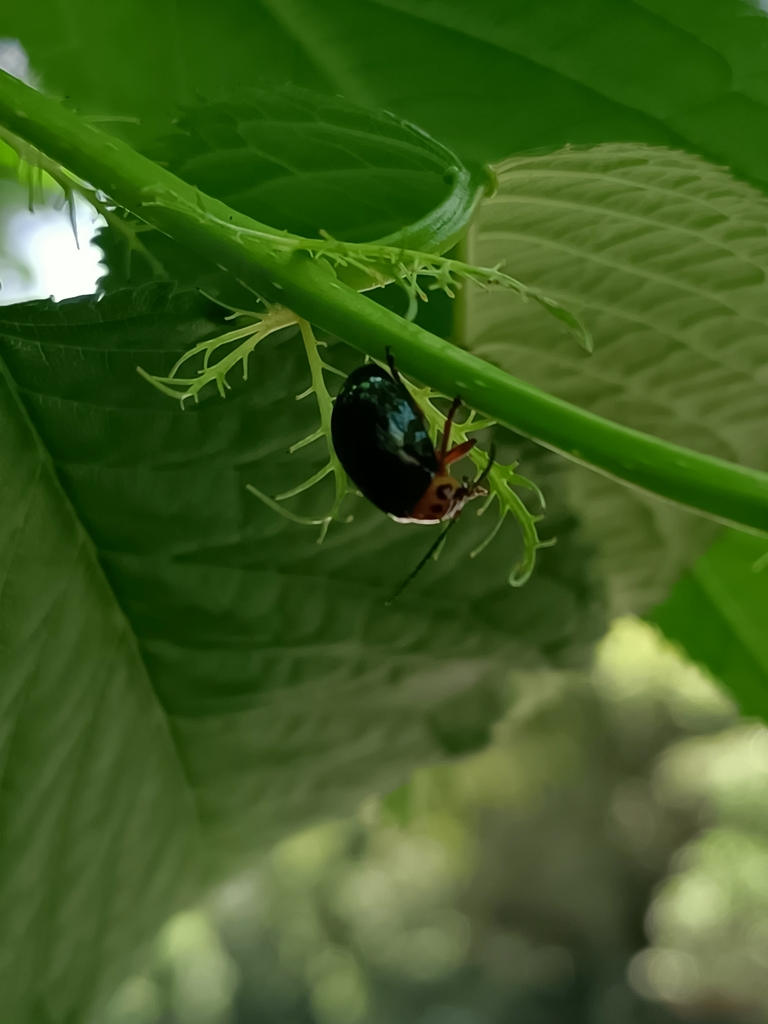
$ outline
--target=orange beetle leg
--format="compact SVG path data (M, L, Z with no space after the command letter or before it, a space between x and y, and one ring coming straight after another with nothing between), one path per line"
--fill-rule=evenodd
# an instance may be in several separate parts
M458 445L444 455L442 459L442 465L445 467L459 460L471 450L477 444L476 439L471 439Z
M461 399L457 396L453 401L446 419L442 440L440 452L438 454L438 464L441 469L447 464L445 460L447 456L452 426L456 413L461 405Z

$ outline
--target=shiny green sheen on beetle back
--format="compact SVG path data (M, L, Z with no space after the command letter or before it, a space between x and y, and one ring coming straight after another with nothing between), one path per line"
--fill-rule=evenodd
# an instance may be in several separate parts
M421 412L404 386L375 364L358 367L348 378L335 401L332 419L332 440L337 455L347 473L366 498L383 511L399 518L408 517L427 489L438 468L438 461Z

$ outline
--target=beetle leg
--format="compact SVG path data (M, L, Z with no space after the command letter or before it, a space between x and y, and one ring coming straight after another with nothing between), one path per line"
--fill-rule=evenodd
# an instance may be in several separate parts
M456 414L461 405L461 400L458 395L453 401L447 416L445 423L441 447L438 457L438 464L441 470L452 461L461 456L457 456L452 459L448 459L449 454L448 451L452 426Z
M445 467L457 461L469 452L476 444L476 439L471 439L456 446L444 455L441 450L440 457L440 466Z
M495 461L496 447L494 443L492 443L490 449L488 461L482 472L473 485L474 488L479 488L487 478L492 467Z
M386 353L386 360L393 378L398 384L402 384L402 383L390 346L387 346L385 351Z

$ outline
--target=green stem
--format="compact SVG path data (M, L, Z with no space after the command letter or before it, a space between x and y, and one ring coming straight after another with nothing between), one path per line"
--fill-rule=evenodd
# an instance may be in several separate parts
M377 304L339 280L325 261L300 253L288 253L269 243L269 236L280 234L198 191L121 142L5 73L0 71L0 124L7 128L153 226L229 271L271 302L283 304L302 317L381 361L390 346L402 370L448 396L459 393L469 406L580 463L735 526L768 534L768 474L709 457L611 422L551 396L432 335Z

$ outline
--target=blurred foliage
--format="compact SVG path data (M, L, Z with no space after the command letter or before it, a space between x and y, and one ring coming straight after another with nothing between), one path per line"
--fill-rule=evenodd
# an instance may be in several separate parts
M30 287L33 280L33 270L18 251L18 246L14 246L13 240L8 237L11 229L14 216L22 210L26 199L25 191L17 182L11 168L7 177L0 173L0 282L5 282L4 289L0 289L0 302L9 300L1 293L5 290L7 296L9 276L17 288Z
M204 905L170 919L157 940L151 967L127 981L97 1024L359 1024L495 1024L515 1020L544 1024L614 1022L742 1021L768 1009L759 955L768 934L768 834L762 821L768 790L768 729L737 724L734 706L645 623L622 618L603 641L591 673L510 673L507 710L486 750L459 761L418 771L409 783L387 796L368 798L354 817L297 834L277 845L261 864L218 889ZM651 948L644 951L644 914L653 894Z
M662 628L667 636L682 644L692 658L704 664L737 695L740 706L745 712L765 717L768 712L768 699L765 683L768 672L768 634L765 617L768 606L768 544L764 539L730 530L725 532L676 584L666 601L651 611L650 618Z

